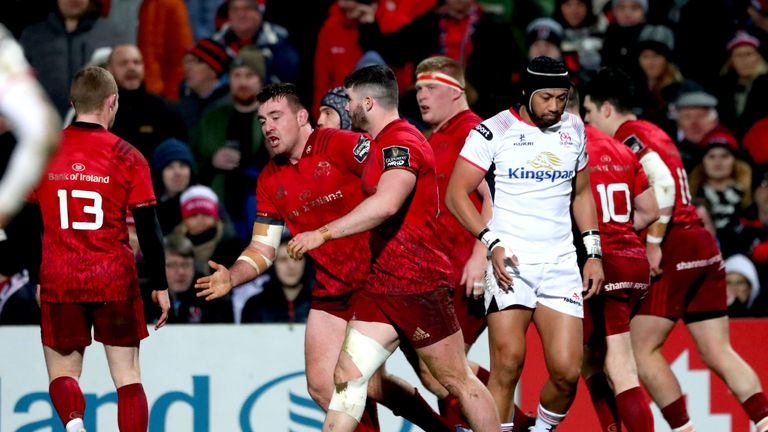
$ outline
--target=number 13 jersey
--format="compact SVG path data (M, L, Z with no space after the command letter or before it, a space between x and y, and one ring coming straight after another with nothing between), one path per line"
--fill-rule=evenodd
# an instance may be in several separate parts
M77 122L63 130L60 147L47 168L38 187L30 197L30 201L40 203L44 227L42 264L40 273L41 297L43 301L60 303L110 301L129 299L139 295L135 259L129 244L126 217L130 209L156 204L148 164L144 158L133 146L99 126L91 123Z

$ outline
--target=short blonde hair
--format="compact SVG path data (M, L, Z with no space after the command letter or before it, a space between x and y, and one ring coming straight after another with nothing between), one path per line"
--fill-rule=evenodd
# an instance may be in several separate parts
M462 87L466 86L463 68L458 62L450 58L443 56L434 56L423 60L418 65L416 69L416 75L429 72L441 72L455 79L460 83Z
M73 79L70 92L70 100L77 114L85 114L98 112L103 108L106 100L111 96L118 93L118 87L113 77L106 69L95 66L87 66L76 73Z

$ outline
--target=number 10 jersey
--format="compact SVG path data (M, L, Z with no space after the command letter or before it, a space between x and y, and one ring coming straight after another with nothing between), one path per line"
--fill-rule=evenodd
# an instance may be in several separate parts
M126 221L127 212L132 209L156 204L148 164L142 155L131 145L98 125L87 123L77 122L64 130L60 147L47 168L38 187L30 197L30 201L40 203L44 227L42 264L40 273L41 297L43 301L61 303L111 301L128 299L139 295L135 258L129 245Z

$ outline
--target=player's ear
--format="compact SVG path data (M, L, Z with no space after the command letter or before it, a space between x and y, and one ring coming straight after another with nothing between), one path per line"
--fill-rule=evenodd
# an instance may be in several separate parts
M308 123L309 119L309 114L307 110L302 108L297 113L297 118L300 126L304 126Z
M601 107L601 114L606 118L612 116L614 109L613 105L611 105L608 101L604 101Z

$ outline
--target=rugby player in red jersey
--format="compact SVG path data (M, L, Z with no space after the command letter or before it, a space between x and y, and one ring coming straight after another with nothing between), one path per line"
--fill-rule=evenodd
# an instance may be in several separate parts
M677 321L682 319L696 343L699 352L706 365L724 380L760 432L768 430L768 402L755 372L733 349L729 340L724 264L715 240L704 228L691 201L687 177L679 153L672 140L656 125L637 118L632 111L633 91L631 79L618 69L604 69L584 89L585 120L629 147L641 162L655 192L663 216L649 228L646 244L652 279L650 292L631 324L632 343L641 379L674 432L686 432L694 430L679 383L660 350Z
M197 294L212 300L228 293L233 287L253 279L271 266L285 224L292 233L318 228L352 210L364 198L360 180L371 142L366 135L349 131L332 129L312 129L308 119L308 113L299 100L296 87L291 84L275 84L264 88L257 97L260 103L259 118L268 143L274 156L261 173L257 185L257 219L254 225L252 241L230 269L215 262L210 263L216 271L213 275L199 279L196 286L201 291ZM354 292L364 286L369 271L370 253L368 246L368 233L362 233L326 245L311 253L316 269L316 282L305 334L305 357L309 394L322 408L327 409L333 392L333 369L341 350L347 324L352 315L351 306ZM378 401L399 415L427 430L443 431L447 428L414 388L397 377L378 373L370 389L372 400L359 430L377 430L374 401Z
M438 195L433 151L421 133L399 117L397 106L398 90L394 74L387 67L378 65L360 69L346 78L345 85L349 98L348 109L354 127L365 130L375 137L362 177L362 186L367 197L352 211L316 230L299 234L289 243L289 253L297 257L328 243L370 230L371 270L365 289L360 291L354 305L354 317L349 323L343 350L339 357L334 376L336 385L323 430L353 431L359 421L366 397L365 388L372 375L397 347L401 337L407 339L438 381L456 397L475 432L498 431L498 418L490 394L471 371L465 356L462 335L455 316L449 291L451 287L450 264L436 242Z
M646 432L654 430L652 414L640 386L630 338L630 324L647 292L650 280L650 270L644 246L637 232L644 229L656 220L660 214L653 190L649 187L648 180L637 159L630 149L594 127L586 126L587 150L590 156L588 167L592 191L596 204L602 245L605 280L602 294L589 300L585 312L585 366L581 372L592 393L593 382L605 382L604 372L611 382L617 413L602 413L598 403L595 407L605 431L620 429L616 414L629 432ZM606 396L598 392L597 399Z
M86 67L75 75L71 89L71 102L77 114L76 121L63 131L60 147L30 199L39 204L43 223L43 254L40 275L41 329L44 354L50 381L49 392L54 406L67 431L84 431L83 420L85 401L78 382L81 373L85 348L91 344L91 328L96 340L104 344L111 376L117 389L118 419L119 431L146 431L148 426L148 404L140 379L139 342L148 335L139 288L133 252L129 244L126 220L128 209L134 218L140 245L149 269L153 300L159 302L162 313L154 329L164 326L170 305L165 274L164 252L155 210L155 198L147 162L135 148L107 130L112 124L118 108L118 88L113 78L104 68Z

